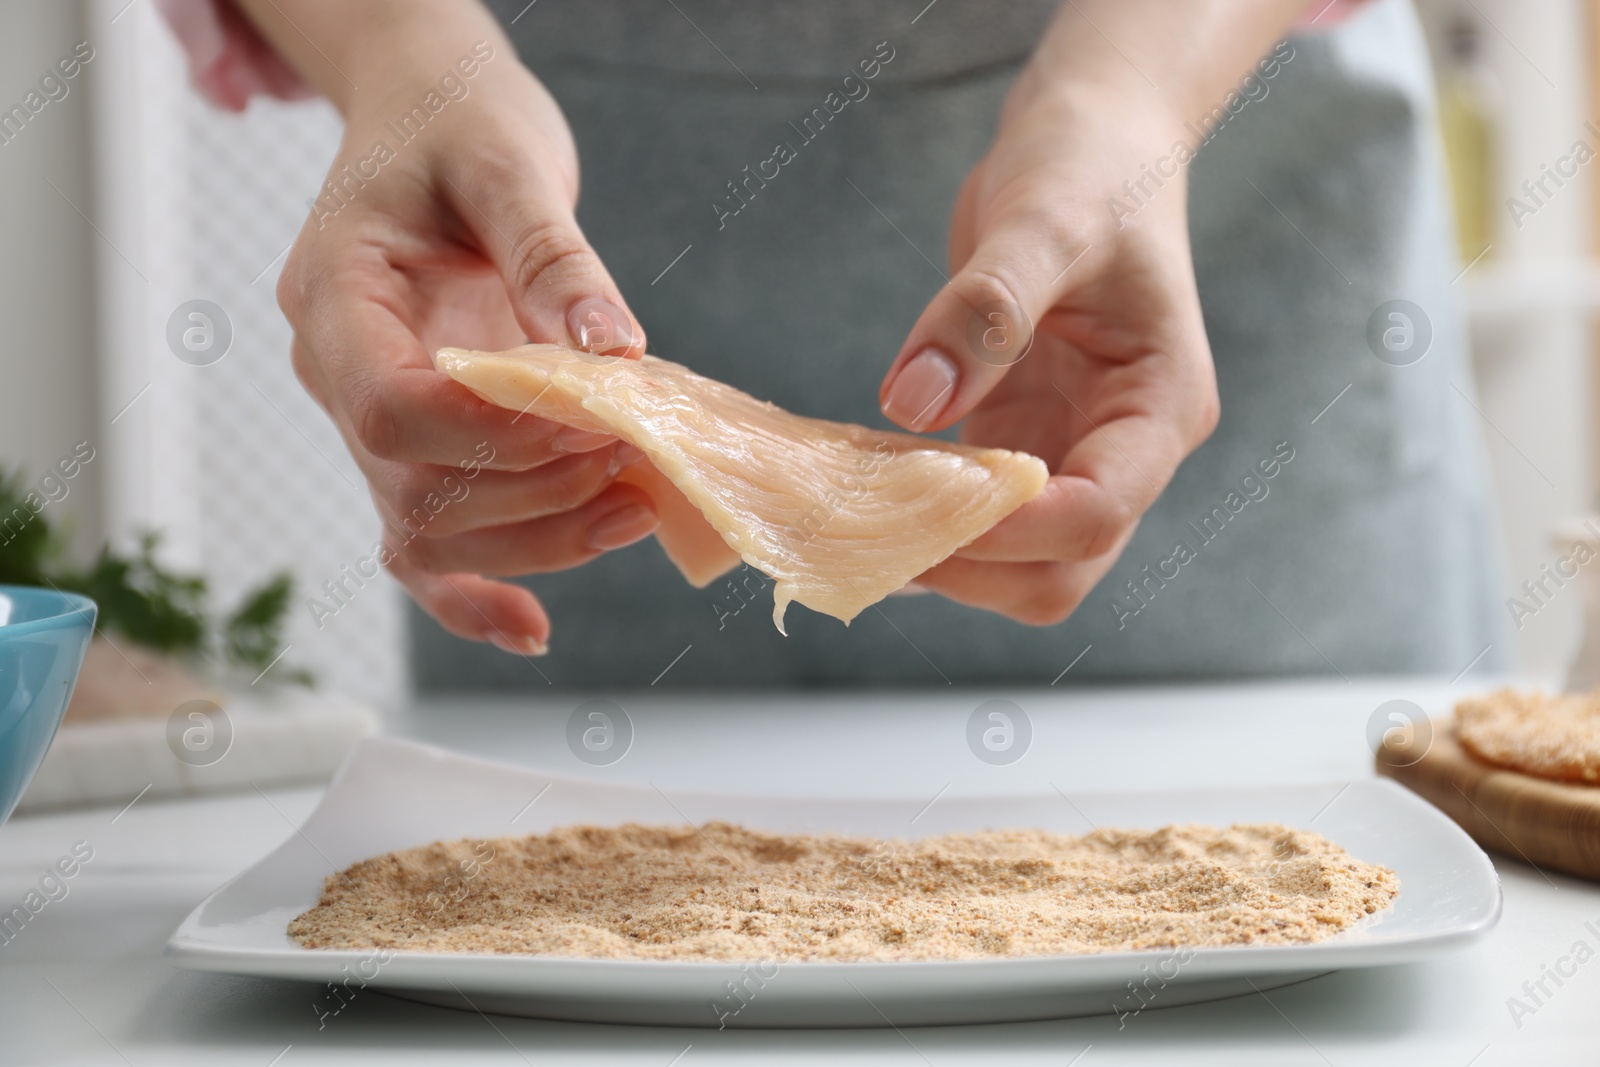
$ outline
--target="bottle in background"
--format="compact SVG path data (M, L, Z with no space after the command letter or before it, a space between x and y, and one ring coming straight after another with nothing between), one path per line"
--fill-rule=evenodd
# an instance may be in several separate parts
M1493 216L1495 201L1495 119L1500 95L1498 85L1482 58L1482 27L1464 12L1456 15L1449 24L1447 48L1439 78L1439 114L1456 216L1456 225L1462 262L1469 262L1480 256L1493 240Z

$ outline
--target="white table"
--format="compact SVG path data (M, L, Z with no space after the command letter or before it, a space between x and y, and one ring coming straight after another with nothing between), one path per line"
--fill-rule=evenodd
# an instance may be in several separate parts
M1121 1028L1114 1017L970 1028L810 1032L722 1032L547 1023L426 1007L366 991L318 1029L318 986L183 972L164 963L159 950L172 929L205 894L279 844L316 801L316 790L289 790L78 811L15 819L0 830L0 901L8 908L74 841L87 840L96 852L61 900L51 903L0 952L0 1064L273 1065L434 1063L699 1065L713 1063L1081 1064L1399 1064L1449 1067L1600 1062L1600 957L1588 961L1518 1026L1506 1003L1581 939L1600 949L1600 887L1499 858L1506 908L1500 927L1476 946L1420 964L1330 975L1262 996L1141 1013ZM1450 693L1436 682L1362 679L1357 681L1149 689L736 698L618 698L636 723L633 749L612 767L588 768L567 752L562 728L577 700L424 703L390 724L390 731L480 754L614 779L648 780L661 787L928 796L1062 788L1085 790L1326 781L1331 800L1342 782L1371 774L1365 722L1378 703L1398 697L1443 710ZM1017 701L1033 718L1033 747L1019 763L998 767L979 762L965 746L965 719L977 704L998 695Z

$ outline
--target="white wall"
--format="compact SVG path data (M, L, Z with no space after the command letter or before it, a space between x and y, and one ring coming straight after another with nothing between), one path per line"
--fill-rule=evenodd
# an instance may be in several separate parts
M1583 0L1472 0L1424 0L1419 4L1438 48L1446 15L1459 9L1482 23L1485 61L1499 85L1497 230L1492 254L1461 279L1474 317L1474 354L1484 419L1482 425L1494 472L1506 557L1509 599L1525 579L1539 579L1542 565L1555 563L1554 530L1565 518L1594 511L1593 344L1597 290L1591 249L1594 165L1583 170L1517 226L1504 201L1582 138L1599 148L1600 141L1583 127L1589 117L1588 18ZM1559 681L1576 644L1582 619L1578 589L1570 586L1549 599L1517 634L1522 669L1537 676Z
M111 413L145 391L114 429L108 451L107 525L114 539L148 526L167 534L169 561L207 576L216 609L226 610L269 575L287 570L297 588L285 629L284 665L312 670L322 687L389 709L405 701L404 621L399 590L385 574L354 591L342 572L368 555L381 530L362 478L331 424L295 380L289 361L291 334L273 295L284 253L302 225L342 134L340 119L325 102L287 104L258 98L242 115L211 108L188 88L183 57L152 4L88 0L88 21L107 41L93 137L100 225L141 269L112 256L100 256L101 317L108 327L101 353L101 411ZM209 301L232 330L232 344L213 361L180 358L167 333L174 315L193 300ZM331 581L345 586L347 600L332 600L321 588ZM311 597L323 600L322 614L312 611Z
M90 78L95 73L92 61L59 101L48 102L18 135L0 149L0 369L0 466L20 467L34 483L79 441L88 440L100 451L105 427L98 410L94 328L96 235L79 212L92 213L94 196L89 177ZM0 110L8 110L85 37L79 3L0 0ZM86 553L103 538L101 499L104 467L96 459L70 483L67 497L47 507L45 515L71 524L74 550Z
M290 106L259 100L242 116L224 114L200 102L187 85L183 57L152 4L135 0L0 0L0 114L84 39L95 53L62 100L45 105L0 156L0 463L22 464L35 482L79 440L89 440L97 456L46 515L73 520L75 549L84 557L107 541L124 546L142 529L164 534L164 562L208 577L215 611L230 610L244 592L280 569L292 572L298 589L288 620L285 664L312 669L326 688L387 708L405 701L403 617L397 587L384 575L324 627L309 610L307 599L368 552L380 529L359 476L327 419L295 382L288 362L289 332L273 296L282 251L300 227L339 138L339 122L326 103ZM165 331L174 309L194 298L219 303L234 326L233 345L220 361L200 367L176 357Z

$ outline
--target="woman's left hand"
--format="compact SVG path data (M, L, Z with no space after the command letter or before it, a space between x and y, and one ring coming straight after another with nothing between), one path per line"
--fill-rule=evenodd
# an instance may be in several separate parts
M1116 560L1143 515L1183 461L1211 432L1220 416L1217 389L1191 262L1187 227L1185 168L1171 152L1184 135L1179 117L1090 85L1050 83L1030 68L1005 104L995 144L968 177L957 200L951 229L950 262L957 272L924 311L884 380L880 398L886 415L911 431L936 431L965 419L960 436L969 443L1028 452L1045 460L1053 474L1043 492L984 535L917 579L920 584L955 600L1037 625L1065 619ZM1145 186L1135 198L1123 184L1129 181Z

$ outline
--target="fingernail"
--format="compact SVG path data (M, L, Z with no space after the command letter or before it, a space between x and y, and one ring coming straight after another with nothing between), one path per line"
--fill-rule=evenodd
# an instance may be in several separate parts
M577 347L596 354L623 353L633 346L634 339L632 321L628 315L609 301L601 298L589 298L579 302L570 309L567 316L569 333Z
M512 635L497 630L488 634L488 639L496 647L512 655L539 656L547 654L548 646L530 635Z
M558 432L551 442L551 446L556 452L571 453L580 453L592 451L617 440L613 435L588 431L566 426Z
M588 530L587 541L591 547L604 551L620 548L633 543L650 534L657 526L657 517L650 508L642 504L628 504L598 519Z
M949 404L958 381L958 368L950 358L935 348L924 349L903 367L892 383L882 406L884 414L901 426L918 431L934 423Z
M624 441L618 444L613 457L614 465L619 469L637 462L645 457L645 453L636 446Z

